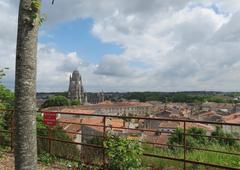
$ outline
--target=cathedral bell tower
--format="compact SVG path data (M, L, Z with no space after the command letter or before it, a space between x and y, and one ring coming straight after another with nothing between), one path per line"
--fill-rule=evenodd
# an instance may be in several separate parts
M84 96L84 90L82 82L82 79L80 74L78 70L74 70L72 74L71 76L70 74L69 85L68 94L68 98L72 100L79 100L81 104L83 104L85 99Z

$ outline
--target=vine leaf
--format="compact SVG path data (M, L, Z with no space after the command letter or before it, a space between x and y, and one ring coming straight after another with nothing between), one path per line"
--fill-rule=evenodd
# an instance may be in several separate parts
M41 7L41 5L40 1L36 0L32 0L32 8L34 11L38 11Z

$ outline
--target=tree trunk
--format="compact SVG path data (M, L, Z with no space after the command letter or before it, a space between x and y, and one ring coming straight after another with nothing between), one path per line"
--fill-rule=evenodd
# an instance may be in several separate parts
M15 89L15 127L16 125L15 134L15 170L35 170L37 163L37 151L36 128L36 64L37 58L36 60L37 48L38 25L37 19L33 19L32 0L21 0L19 5L18 28L17 42L16 57L16 66ZM35 14L39 14L39 9L35 10Z

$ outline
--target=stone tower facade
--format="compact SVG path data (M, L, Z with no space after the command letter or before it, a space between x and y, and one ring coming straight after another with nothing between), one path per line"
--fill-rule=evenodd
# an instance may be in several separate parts
M74 70L72 74L71 76L70 74L69 85L68 94L68 98L70 98L72 100L79 100L82 105L85 101L86 103L85 99L84 88L83 89L82 79L80 74L78 70Z

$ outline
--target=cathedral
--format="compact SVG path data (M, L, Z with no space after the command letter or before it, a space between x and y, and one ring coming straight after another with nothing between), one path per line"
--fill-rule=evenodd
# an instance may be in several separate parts
M70 76L69 81L68 98L72 100L79 100L81 104L92 103L92 104L96 104L104 101L104 94L103 92L99 93L89 93L87 94L84 90L84 89L81 76L78 70L74 70L72 74Z
M69 85L68 94L68 98L72 100L79 100L82 105L84 103L88 101L85 101L85 97L86 99L83 86L82 81L81 75L80 75L79 71L75 70L74 70L72 74L71 76L70 74Z

